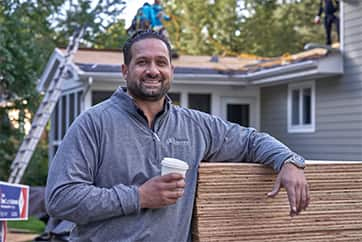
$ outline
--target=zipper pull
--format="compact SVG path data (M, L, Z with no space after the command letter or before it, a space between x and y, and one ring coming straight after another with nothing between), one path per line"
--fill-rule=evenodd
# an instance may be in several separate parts
M160 138L158 137L157 133L153 132L153 134L157 141L160 142Z

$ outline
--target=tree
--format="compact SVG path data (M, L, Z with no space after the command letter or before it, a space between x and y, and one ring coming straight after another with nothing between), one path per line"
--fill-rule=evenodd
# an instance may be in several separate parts
M172 0L167 2L166 10L173 20L169 23L165 23L165 25L168 29L171 41L174 46L180 53L197 55L204 54L221 54L228 51L235 38L235 32L238 23L238 19L236 9L238 3L234 0L228 0L211 2L207 0L186 0L182 1Z
M123 44L124 44L128 37L125 27L125 22L124 20L120 20L106 28L105 31L101 32L96 35L95 36L92 42L93 42L93 47L96 48L108 48L112 49L117 48L122 48Z
M124 1L118 0L100 0L96 1L84 0L75 1L71 0L50 0L46 1L40 0L3 0L0 6L0 110L0 127L1 131L0 140L0 166L1 170L0 177L1 181L7 179L9 165L15 157L16 152L24 135L24 121L27 115L29 120L39 103L41 97L35 90L36 81L55 46L66 45L72 33L82 26L86 26L86 43L90 43L98 32L107 28L113 19L119 16L124 7ZM41 143L29 164L34 167L42 167L49 162L44 156L47 152L46 142ZM19 127L12 126L9 116L9 110L19 110L18 121ZM44 172L41 172L42 182L44 183Z
M125 1L121 0L81 0L75 1L69 0L65 0L63 6L64 9L62 14L54 16L54 21L56 24L55 28L56 32L55 39L58 45L66 46L68 44L68 40L73 34L75 30L84 26L86 27L86 31L83 37L83 46L92 47L96 41L96 37L110 29L113 24L117 22L116 20L125 7Z
M322 42L323 38L323 32L319 26L315 26L312 22L318 8L318 2L311 0L285 0L282 4L277 0L220 0L216 1L204 0L188 0L182 1L172 0L167 2L166 7L168 12L173 18L170 24L165 23L171 38L172 43L181 53L194 55L198 54L211 55L215 54L222 55L237 55L241 53L252 54L264 56L278 56L288 53L293 53L302 51L305 44L309 42Z
M26 111L34 112L35 108L39 102L39 96L35 89L36 80L45 63L49 56L50 51L55 47L49 37L52 31L45 19L57 6L40 2L39 4L29 1L24 2L16 1L3 1L0 10L0 97L3 105L0 108L0 127L1 132L0 141L0 166L2 171L0 175L0 180L6 180L8 173L10 163L15 157L16 151L24 134L24 129L23 125L26 118ZM18 127L13 126L8 115L13 110L19 110L18 120L13 120L18 123Z
M295 53L303 50L304 45L309 42L323 42L323 32L319 30L319 26L315 26L312 21L318 8L318 2L311 0L305 0L301 2L297 1L291 1L287 4L277 4L277 0L259 0L252 8L253 15L246 18L242 24L241 37L239 41L241 47L239 51L252 53L257 55L273 57L282 55L288 53Z

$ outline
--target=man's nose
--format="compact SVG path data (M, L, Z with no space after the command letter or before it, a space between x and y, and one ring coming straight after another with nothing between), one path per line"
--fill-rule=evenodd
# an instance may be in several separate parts
M151 62L149 65L146 73L151 76L156 76L160 73L158 68L156 64L157 63Z

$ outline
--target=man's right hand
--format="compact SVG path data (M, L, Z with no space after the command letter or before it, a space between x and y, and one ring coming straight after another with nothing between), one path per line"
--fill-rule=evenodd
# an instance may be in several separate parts
M185 183L184 177L180 174L176 173L171 173L166 175L154 177L149 180L139 187L140 200L140 204L141 208L158 208L173 204L175 204L178 198L182 197L184 191Z
M315 16L314 21L315 24L320 24L320 17L319 16Z

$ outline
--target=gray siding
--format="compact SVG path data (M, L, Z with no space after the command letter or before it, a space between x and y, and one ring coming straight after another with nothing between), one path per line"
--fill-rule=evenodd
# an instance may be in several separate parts
M316 80L316 133L294 134L288 134L287 129L287 85L283 85L261 88L261 130L270 133L288 145L288 146L308 159L323 160L362 160L362 27L362 3L359 1L344 1L344 8L344 75L340 77Z

